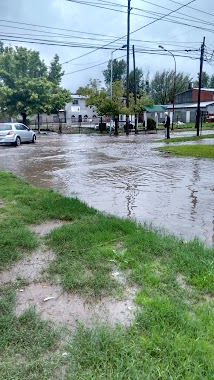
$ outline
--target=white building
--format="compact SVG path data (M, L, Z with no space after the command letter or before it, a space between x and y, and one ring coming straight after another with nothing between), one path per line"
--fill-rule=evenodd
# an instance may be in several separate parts
M75 123L80 119L84 122L96 122L98 118L98 115L96 111L95 107L86 106L86 97L78 95L74 94L76 95L72 95L73 101L69 103L66 104L65 109L66 121L68 125L72 125L70 124Z

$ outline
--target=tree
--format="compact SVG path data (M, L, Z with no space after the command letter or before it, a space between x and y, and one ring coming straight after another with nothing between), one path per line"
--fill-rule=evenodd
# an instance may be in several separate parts
M123 86L121 81L113 82L112 89L112 101L110 98L110 92L108 87L105 88L103 87L100 88L100 81L95 79L96 80L91 79L89 83L86 87L81 87L76 91L80 95L86 96L86 106L96 107L97 113L101 116L105 115L109 116L111 115L114 117L118 116L120 113L125 112L125 107L123 99Z
M53 83L53 84L58 85L61 83L61 80L64 74L64 71L62 70L62 66L59 62L59 56L56 54L50 64L50 67L48 73L48 80Z
M122 60L113 59L112 66L113 70L112 71L112 82L119 81L123 81L126 73L126 62L123 58ZM107 67L107 69L103 71L104 79L106 85L109 85L111 81L111 60L109 60Z
M209 88L210 86L210 79L211 79L209 75L210 74L208 74L204 71L202 71L201 86L203 88ZM194 82L194 87L199 87L199 79L200 73L198 73L198 80Z
M55 56L49 68L45 65L44 61L40 59L39 52L29 50L23 47L5 47L0 50L0 91L1 107L3 107L5 112L12 116L13 115L21 114L24 123L26 123L27 117L28 115L39 114L45 112L50 113L52 108L53 94L60 94L59 97L62 101L60 104L60 108L64 106L64 101L66 98L65 93L62 94L59 85L63 74L59 61L58 56Z
M73 100L71 95L70 91L69 91L58 86L55 86L55 88L53 88L50 100L50 108L48 113L51 113L59 115L59 113L60 109L64 108L65 104L72 101Z
M150 87L150 92L153 99L156 104L167 104L172 103L174 90L174 71L165 70L161 72L157 71L154 77L151 82ZM176 93L178 93L186 90L188 86L192 79L191 80L190 76L182 72L178 72L176 76Z
M214 88L214 76L213 74L210 78L210 88Z
M136 103L135 105L134 93L130 94L130 102L129 113L131 114L135 114L139 115L141 112L145 110L145 106L151 106L155 103L154 102L151 96L145 92L144 91L140 91L140 92L137 96Z
M144 75L142 69L138 68L136 68L136 91L138 95L140 92L140 91L144 90L145 86ZM131 71L129 75L129 87L130 93L134 93L135 91L134 75L134 71Z

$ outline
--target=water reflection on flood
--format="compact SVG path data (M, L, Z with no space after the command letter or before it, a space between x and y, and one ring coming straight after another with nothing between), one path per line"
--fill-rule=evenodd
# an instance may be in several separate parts
M36 145L23 145L18 148L0 147L0 167L13 172L29 180L35 185L54 188L69 196L76 196L99 210L123 217L131 217L141 222L145 221L159 227L163 227L176 234L189 238L198 237L209 244L214 242L214 183L213 179L214 165L214 160L177 157L151 149L160 145L154 144L154 140L163 136L159 135L120 136L116 137L93 135L79 135L61 136L55 135L45 136L39 136ZM204 140L200 143L209 143Z

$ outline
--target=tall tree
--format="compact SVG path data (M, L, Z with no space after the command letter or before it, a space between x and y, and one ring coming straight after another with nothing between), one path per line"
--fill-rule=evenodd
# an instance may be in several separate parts
M55 56L49 69L45 64L43 60L40 59L39 52L29 50L23 47L3 47L1 44L2 48L0 54L0 98L5 112L12 116L16 116L17 114L21 114L25 124L28 115L38 114L44 112L50 112L51 108L51 102L53 99L53 94L57 94L60 90L59 85L63 74L59 61L58 56Z
M55 84L55 85L59 85L64 74L64 71L62 70L62 66L59 61L59 56L56 54L50 64L50 67L48 71L48 80Z
M201 87L204 88L209 88L210 86L210 78L209 74L208 74L204 71L202 71L202 78ZM198 73L198 77L197 81L194 82L194 86L197 87L199 86L199 77L200 73Z
M214 86L214 75L211 75L210 80L210 88L212 88L213 90Z
M154 76L151 82L150 87L150 92L155 103L158 104L167 104L172 103L174 90L174 71L165 70L161 72L157 71ZM192 81L191 80L190 76L182 72L178 72L176 76L176 93L178 93L184 91L188 88L188 84Z
M137 94L144 90L145 86L144 76L143 72L141 68L136 67L136 88ZM134 71L131 71L129 75L129 85L130 93L134 93L135 89L134 78Z
M126 72L126 62L123 58L122 60L113 59L112 66L113 70L112 71L112 82L125 80L124 79ZM109 60L107 67L107 69L103 71L104 79L106 85L109 85L111 80L111 60Z

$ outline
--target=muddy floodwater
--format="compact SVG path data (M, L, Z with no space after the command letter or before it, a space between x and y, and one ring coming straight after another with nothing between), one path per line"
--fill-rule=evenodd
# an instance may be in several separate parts
M10 147L0 147L0 168L8 170L28 180L35 185L49 188L53 188L70 197L75 196L98 209L122 217L129 217L141 222L151 223L156 227L163 228L186 239L191 239L196 236L208 244L214 244L214 160L179 157L153 150L153 148L165 145L165 143L158 143L154 141L163 137L163 132L156 135L142 134L116 137L107 135L64 135L60 136L56 134L38 136L36 144L22 145L18 148ZM201 140L200 144L214 144L211 140ZM177 136L175 132L171 137ZM196 134L194 130L191 134Z

